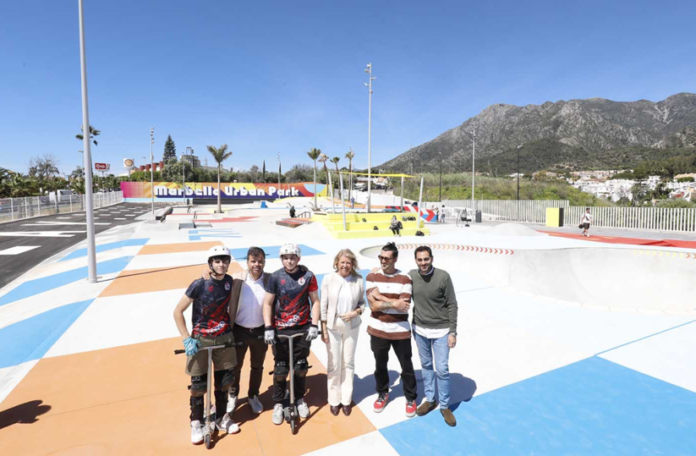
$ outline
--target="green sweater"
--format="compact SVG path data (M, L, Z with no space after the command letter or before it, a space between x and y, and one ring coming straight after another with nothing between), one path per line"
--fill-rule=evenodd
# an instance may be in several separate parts
M456 333L458 306L452 281L449 274L444 270L433 268L433 273L425 276L421 275L417 269L409 272L413 285L412 297L413 301L413 323L424 328L435 329L449 328L450 333Z

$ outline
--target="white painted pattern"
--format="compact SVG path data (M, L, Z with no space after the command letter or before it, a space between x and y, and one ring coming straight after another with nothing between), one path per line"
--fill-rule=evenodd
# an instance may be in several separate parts
M28 224L22 224L21 226L52 226L73 225L78 225L85 226L88 224L85 222L53 222L46 221L42 222ZM94 225L102 225L107 226L111 224L107 222L101 222L99 223L94 223Z
M56 231L52 232L48 231L26 231L22 232L0 232L0 236L5 237L69 237L73 237L77 233L85 233L85 231Z
M0 250L0 256L5 255L16 255L41 247L39 246L17 246L15 247L9 248L4 250Z

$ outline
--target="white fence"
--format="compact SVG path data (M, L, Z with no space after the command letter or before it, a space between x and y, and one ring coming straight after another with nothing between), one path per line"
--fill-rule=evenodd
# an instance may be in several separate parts
M515 221L544 224L546 221L546 208L553 207L563 207L567 211L569 207L569 202L564 200L476 200L476 209L481 211L484 220L501 221ZM472 200L445 200L441 203L446 206L447 214L446 221L455 222L456 209L472 209Z
M688 208L628 207L590 207L593 218L592 226L655 231L667 231L690 232L696 231L696 209ZM579 224L582 215L585 211L585 207L570 207L565 210L564 218L566 225Z
M593 226L600 227L654 231L696 232L696 209L690 208L625 207L590 207L593 218ZM482 211L483 220L504 221L513 221L542 224L546 224L546 207L564 207L564 225L569 226L579 225L582 214L585 212L585 207L570 206L568 201L562 200L527 200L523 201L511 200L476 200L476 208ZM448 222L454 223L458 214L462 208L471 209L471 200L446 200L441 203L446 206Z
M10 198L0 199L0 223L42 216L64 213L78 212L85 210L85 195L73 194L75 195L64 196L60 198L52 198L48 196L17 198ZM93 194L93 206L95 209L116 204L123 202L123 194L120 190L119 192L97 193Z

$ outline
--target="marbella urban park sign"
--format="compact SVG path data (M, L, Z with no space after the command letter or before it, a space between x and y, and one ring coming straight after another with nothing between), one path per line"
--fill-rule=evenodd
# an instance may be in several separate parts
M314 197L314 183L307 183L276 184L260 183L220 183L220 199L267 200L273 200L278 198L297 197ZM126 200L134 200L144 198L151 199L153 186L148 182L121 182L121 189ZM185 194L186 198L217 199L218 195L218 183L186 183ZM154 197L159 200L176 199L184 198L184 190L181 183L165 182L154 182ZM323 184L316 184L317 196L327 196L327 186Z

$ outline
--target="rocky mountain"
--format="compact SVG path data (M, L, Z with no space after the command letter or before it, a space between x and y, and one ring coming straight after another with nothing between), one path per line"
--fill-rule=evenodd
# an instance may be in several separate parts
M477 170L493 174L514 172L517 168L517 148L520 144L520 171L528 172L551 167L580 168L625 167L666 150L696 146L696 94L680 93L659 102L643 100L632 102L617 102L599 98L551 102L540 105L518 106L499 104L488 107L479 114L432 140L409 150L376 168L407 172L414 171L438 171L441 165L444 172L471 170L472 132L476 134L476 154Z

